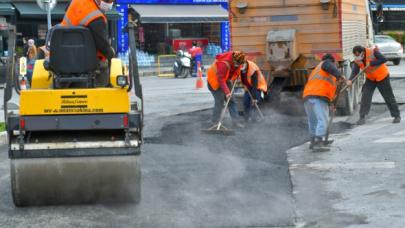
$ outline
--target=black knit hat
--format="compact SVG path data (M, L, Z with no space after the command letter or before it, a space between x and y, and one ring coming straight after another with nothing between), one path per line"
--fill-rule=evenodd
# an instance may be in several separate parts
M325 54L322 58L322 61L324 61L328 59L332 61L333 62L335 62L335 58L330 54L329 53Z

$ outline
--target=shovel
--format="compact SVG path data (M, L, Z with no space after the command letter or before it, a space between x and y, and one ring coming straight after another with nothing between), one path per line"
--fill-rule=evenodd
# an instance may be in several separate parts
M330 116L328 124L327 131L325 137L325 142L329 144L328 142L332 124L333 124L333 120L335 115L337 103L339 98L342 93L346 91L349 87L347 84L341 88L340 89L338 85L337 92L331 106L330 107ZM355 82L370 66L371 65L367 65L364 69L359 72L352 80L352 82Z
M259 120L263 120L264 118L264 116L259 107L257 103L258 102L254 102L254 105L259 114L261 119ZM248 88L244 85L244 88L248 93L252 101L256 99L253 98L253 96Z

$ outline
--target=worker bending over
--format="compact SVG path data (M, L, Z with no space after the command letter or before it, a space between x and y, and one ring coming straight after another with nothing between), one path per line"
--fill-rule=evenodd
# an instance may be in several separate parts
M251 110L254 103L259 104L262 99L262 93L267 92L267 83L264 76L259 67L253 62L248 60L242 65L241 72L241 80L244 86L245 90L244 98L243 102L244 106L244 113L245 121L247 122L251 119L255 120L257 117L257 115L251 115Z
M355 63L353 67L351 75L348 81L347 80L347 85L352 86L352 79L359 73L360 69L364 69L368 64L369 66L365 71L366 77L366 81L363 86L360 110L360 117L357 124L361 125L365 123L365 117L369 112L372 100L372 98L375 88L377 87L384 99L390 111L392 117L394 118L393 123L400 123L401 118L399 109L390 83L389 72L387 65L385 64L387 60L379 51L377 48L365 48L361 46L355 46L353 49L353 53L355 57Z
M231 80L236 80L240 73L240 67L245 61L245 54L242 52L225 52L227 53L218 54L214 62L208 70L207 75L208 84L208 88L212 94L214 98L214 106L212 118L211 120L213 124L217 124L220 119L221 112L227 99L231 99L228 106L229 111L234 124L237 127L243 127L243 125L240 121L239 113L238 113L235 102L231 97L231 90L230 88L232 83Z
M329 54L325 54L322 59L322 60L318 65L311 73L305 86L303 94L304 102L304 107L307 114L309 131L311 139L310 145L310 149L317 152L328 151L328 142L325 142L324 138L327 132L329 117L329 104L335 99L337 87L337 84L344 79L335 64L335 60L333 56Z
M108 59L109 60L114 57L115 53L114 49L111 46L108 39L107 26L107 18L104 13L112 9L114 0L72 0L61 23L61 26L83 26L89 28L93 36L98 53L100 74L96 79L96 87L105 87L109 85Z

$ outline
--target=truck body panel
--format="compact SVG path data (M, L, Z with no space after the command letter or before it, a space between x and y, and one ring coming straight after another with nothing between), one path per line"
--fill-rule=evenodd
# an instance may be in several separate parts
M332 0L325 5L319 0L246 0L242 2L237 0L230 0L230 21L232 49L246 52L249 59L256 62L266 76L271 92L280 91L286 87L302 87L306 82L309 74L321 60L322 56L327 52L334 56L343 75L349 77L351 72L349 63L353 60L352 49L355 45L371 46L373 38L373 26L369 9L369 0ZM344 109L343 113L351 114L358 101L362 81L357 81L340 99L338 105Z
M323 9L319 0L309 0L305 1L291 0L251 0L245 1L248 5L244 13L240 13L237 7L238 1L232 0L230 2L231 11L230 15L232 48L235 50L241 50L251 55L262 69L269 71L273 66L266 60L266 37L270 31L289 29L296 29L296 35L295 39L297 50L294 59L298 58L301 54L310 59L314 58L318 60L322 53L333 53L342 60L349 60L351 57L351 50L354 45L367 45L368 8L366 1L358 0L341 0L331 1L328 11Z

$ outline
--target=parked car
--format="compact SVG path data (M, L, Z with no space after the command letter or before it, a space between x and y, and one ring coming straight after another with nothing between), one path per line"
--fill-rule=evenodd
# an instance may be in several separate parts
M376 35L375 38L375 44L379 49L382 54L386 57L388 61L392 61L395 65L399 65L402 57L403 55L403 49L402 45L395 40L395 39L390 36L386 35Z

